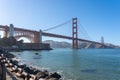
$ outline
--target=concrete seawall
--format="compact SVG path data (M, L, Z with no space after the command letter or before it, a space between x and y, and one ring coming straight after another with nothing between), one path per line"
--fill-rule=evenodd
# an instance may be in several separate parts
M51 44L39 43L24 43L22 47L21 48L21 49L26 50L51 50L50 45Z
M15 47L3 48L7 51L17 51L30 50L52 50L52 48L50 48L50 44L42 43L23 43L22 46L18 47L17 46Z

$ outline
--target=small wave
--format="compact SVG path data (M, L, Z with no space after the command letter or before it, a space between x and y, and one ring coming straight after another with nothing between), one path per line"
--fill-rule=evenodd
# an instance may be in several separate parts
M51 73L56 72L62 76L61 80L72 80L74 79L69 79L68 77L64 75L64 71L60 70L54 71L49 68L45 67L39 66L36 65L31 62L26 61L24 60L20 57L16 57L17 60L19 60L19 65L25 64L29 67L33 67L37 69L42 71L46 70L50 72ZM42 57L34 57L34 59L40 59Z

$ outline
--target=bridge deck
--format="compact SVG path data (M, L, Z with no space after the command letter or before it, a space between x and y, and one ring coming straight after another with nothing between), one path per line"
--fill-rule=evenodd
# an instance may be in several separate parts
M74 38L67 36L61 35L50 33L42 32L42 35L45 36L51 37L60 38L72 40ZM14 30L17 31L23 31L28 32L35 33L39 34L39 31L31 30L19 28L14 27ZM79 41L83 41L87 42L94 43L106 46L104 44L97 42L83 39L78 38ZM10 28L8 26L4 26L0 25L0 28Z
M48 33L43 32L42 35L44 36L53 37L66 39L72 40L74 38L67 36L60 35L56 34ZM82 39L80 39L78 38L79 41L82 41L94 43L102 45L104 44L97 42L88 40Z

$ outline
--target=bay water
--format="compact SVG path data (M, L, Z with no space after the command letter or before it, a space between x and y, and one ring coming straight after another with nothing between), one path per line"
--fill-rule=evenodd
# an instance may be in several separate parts
M65 49L66 48L62 49L47 50L37 51L30 51L14 52L10 52L12 53L17 56L17 57L21 59L21 61L31 66L36 66L41 68L46 69L51 72L51 71L55 72L59 72L65 79L66 80L120 80L120 49Z

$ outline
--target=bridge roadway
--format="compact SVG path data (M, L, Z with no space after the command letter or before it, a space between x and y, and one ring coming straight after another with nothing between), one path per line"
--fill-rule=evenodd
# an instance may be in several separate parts
M66 36L55 34L50 33L42 32L42 35L45 36L58 38L67 39L72 40L74 38L67 36ZM87 40L78 38L79 42L80 41L88 42L98 44L105 46L104 44L98 42Z
M72 37L60 35L51 33L42 32L42 35L45 36L59 38L72 40L73 38ZM32 30L19 28L14 27L14 30L17 31L21 31L30 32L34 33L35 32L39 34L39 31ZM98 42L87 40L78 38L79 41L81 41L93 43L105 46L107 46L103 44ZM4 29L7 28L8 29L10 27L6 26L0 25L0 28Z

